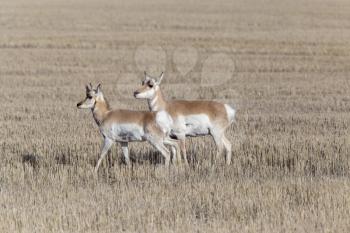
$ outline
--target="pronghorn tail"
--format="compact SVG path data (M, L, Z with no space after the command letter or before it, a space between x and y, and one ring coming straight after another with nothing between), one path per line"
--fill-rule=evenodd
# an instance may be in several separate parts
M227 113L228 119L230 124L232 124L235 118L236 110L234 108L227 104L224 105Z

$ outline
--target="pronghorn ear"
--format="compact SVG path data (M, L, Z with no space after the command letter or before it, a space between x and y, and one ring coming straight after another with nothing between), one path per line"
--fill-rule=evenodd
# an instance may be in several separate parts
M145 70L144 72L144 79L142 81L142 85L143 85L149 81L150 79L150 78L147 74Z
M150 79L150 77L146 72L145 70L144 73L144 80L146 81Z
M96 89L96 93L99 93L101 90L101 84L98 84L98 85Z
M90 92L91 91L91 87L90 89L89 85L84 86L86 87L86 92Z
M158 85L160 85L164 76L164 72L162 72L157 82Z

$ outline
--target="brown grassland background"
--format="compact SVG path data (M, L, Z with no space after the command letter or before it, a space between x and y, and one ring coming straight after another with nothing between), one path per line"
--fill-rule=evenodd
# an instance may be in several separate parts
M0 232L345 232L350 232L350 140L349 136L350 114L349 78L350 70L350 2L346 0L281 1L277 0L205 1L197 0L165 2L160 0L102 1L97 0L79 1L39 1L1 0L0 5L0 144ZM158 153L146 143L132 143L131 154L134 161L131 170L123 166L120 145L113 147L109 161L105 161L99 172L98 180L93 178L92 171L100 151L101 137L89 111L77 110L76 103L85 97L84 84L101 82L104 93L114 107L147 110L146 102L132 98L132 93L140 84L144 69L157 76L162 70L166 72L162 87L167 98L190 99L214 99L235 105L237 109L237 120L227 132L233 145L233 158L231 166L225 166L223 156L215 160L215 147L210 137L189 139L187 144L190 160L190 168L172 166L165 170Z

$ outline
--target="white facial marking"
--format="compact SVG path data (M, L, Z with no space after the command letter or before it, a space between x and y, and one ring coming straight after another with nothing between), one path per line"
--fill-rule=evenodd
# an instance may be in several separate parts
M155 94L155 90L153 89L149 89L149 90L142 92L136 95L135 97L141 99L152 99Z
M86 109L91 108L93 107L95 102L94 99L90 98L92 99L87 98L78 108L82 109Z

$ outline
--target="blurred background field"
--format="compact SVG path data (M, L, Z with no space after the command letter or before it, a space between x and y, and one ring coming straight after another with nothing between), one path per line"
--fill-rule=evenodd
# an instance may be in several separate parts
M349 132L350 112L349 78L350 70L350 2L343 0L279 1L275 0L221 1L127 1L37 1L3 0L0 4L0 97L1 101L0 122L0 232L306 232L350 232ZM233 144L233 162L231 166L224 166L224 156L214 163L215 147L210 137L188 139L190 168L172 166L169 170L162 168L159 154L146 143L135 143L130 147L134 162L131 170L122 165L120 146L114 147L109 161L105 162L100 171L98 180L93 179L92 170L100 151L101 137L89 111L78 110L75 104L84 98L86 82L102 83L102 90L114 108L147 109L146 102L134 99L132 93L140 85L144 70L155 76L165 70L165 76L162 86L165 96L170 99L215 99L237 107L237 119L227 133Z

